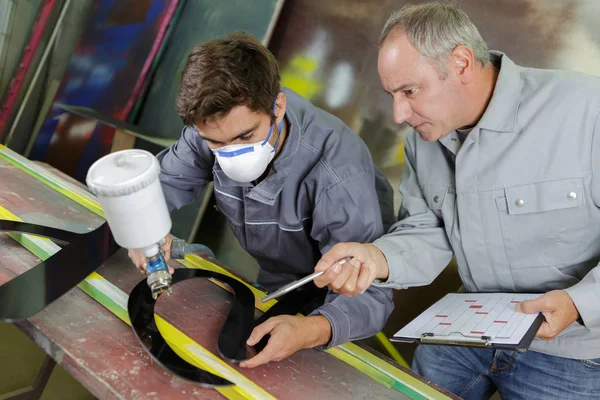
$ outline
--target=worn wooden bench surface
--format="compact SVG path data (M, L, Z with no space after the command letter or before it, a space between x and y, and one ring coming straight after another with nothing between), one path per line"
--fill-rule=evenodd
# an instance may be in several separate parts
M96 396L102 398L155 398L160 399L223 398L217 391L201 387L178 378L154 363L137 341L130 327L78 288L74 288L67 294L27 321L18 324L34 341ZM248 370L233 365L240 372L274 397L285 399L353 398L368 399L397 399L406 397L397 390L387 388L349 365L326 353L314 350L304 350L283 361ZM77 232L93 229L103 223L103 219L15 167L0 159L0 206L27 222L46 225ZM216 338L229 309L231 294L207 280L197 279L174 286L174 296L161 296L156 307L157 312L202 346L217 355ZM0 234L0 284L37 264L39 259L5 234ZM125 251L121 250L97 271L127 294L143 277L131 264Z

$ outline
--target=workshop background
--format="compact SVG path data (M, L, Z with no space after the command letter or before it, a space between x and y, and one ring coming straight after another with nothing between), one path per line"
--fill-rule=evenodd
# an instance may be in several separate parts
M397 191L403 167L403 137L409 127L392 123L391 100L381 89L376 69L377 41L383 24L391 13L409 1L397 0L0 0L0 142L29 158L46 162L82 182L88 167L101 156L115 150L134 147L157 152L178 138L183 127L175 111L174 98L184 60L194 44L240 29L249 32L266 44L279 60L283 84L345 121L367 144L375 160ZM471 16L490 48L504 51L518 64L535 67L570 69L600 76L600 2L596 0L463 0L457 3ZM240 247L220 214L213 212L212 187L208 188L203 199L174 213L174 234L187 240L207 244L225 265L250 280L256 277L257 265ZM0 323L0 394L31 384L44 353L13 326ZM443 295L460 287L460 278L452 263L431 286L395 292L396 308L384 331L392 334ZM57 368L42 399L81 399L94 397L62 370ZM395 345L407 362L412 359L413 345ZM397 192L395 196L396 208L401 203ZM366 341L375 348L379 344Z

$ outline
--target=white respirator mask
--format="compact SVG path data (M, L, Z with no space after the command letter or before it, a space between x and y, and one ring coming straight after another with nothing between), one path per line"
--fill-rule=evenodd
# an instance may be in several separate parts
M240 144L225 146L218 149L212 150L223 172L230 178L235 181L245 183L251 182L257 179L263 174L275 155L282 129L284 120L283 117L278 127L278 136L274 147L268 142L272 133L274 124L271 125L267 138L263 141L252 144Z

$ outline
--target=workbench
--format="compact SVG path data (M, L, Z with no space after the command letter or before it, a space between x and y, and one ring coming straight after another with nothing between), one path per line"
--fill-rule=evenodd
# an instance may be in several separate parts
M179 378L154 363L136 339L130 326L98 301L82 290L80 285L26 321L20 322L16 325L52 358L99 399L174 399L251 398L234 392L204 388ZM419 398L451 399L456 397L379 354L372 357L378 361L371 363L371 372L366 374L364 357L349 358L348 354L363 354L365 348L350 343L349 351L324 352L311 349L301 351L285 360L252 369L244 369L229 363L232 373L241 374L269 398L292 399L386 399ZM45 225L76 232L90 231L104 223L103 218L55 188L53 182L65 187L83 186L48 166L42 166L46 173L42 180L35 172L41 166L21 158L0 144L0 212L13 215L28 223ZM227 315L232 294L209 280L195 279L175 286L173 296L161 296L156 307L157 314L212 354L217 354L216 338ZM41 260L8 235L0 232L0 284L36 265ZM125 296L144 277L132 265L122 248L96 271L115 292L123 291ZM179 263L171 261L173 267L185 267ZM377 373L389 378L374 379Z

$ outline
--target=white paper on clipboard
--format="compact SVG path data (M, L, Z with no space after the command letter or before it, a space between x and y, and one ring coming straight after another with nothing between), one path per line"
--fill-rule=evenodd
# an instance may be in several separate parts
M539 314L523 314L515 311L515 304L525 300L534 299L542 294L491 293L450 293L433 305L393 336L392 340L420 339L425 336L446 337L450 339L462 340L466 342L484 337L492 344L517 345L528 331Z

